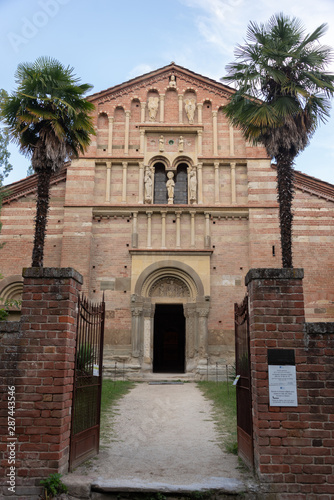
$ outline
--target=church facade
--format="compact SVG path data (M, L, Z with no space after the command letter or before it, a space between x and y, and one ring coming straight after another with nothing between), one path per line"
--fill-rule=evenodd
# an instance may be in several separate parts
M89 100L95 104L96 135L85 155L68 164L52 178L51 200L44 259L44 267L73 267L84 276L84 293L91 299L100 301L104 293L106 306L104 364L107 370L121 362L129 373L191 373L200 378L205 374L208 366L234 363L234 303L242 300L245 294L244 277L250 268L264 267L281 268L281 258L275 168L263 147L247 143L239 130L229 125L222 110L234 89L172 63L167 66L90 96ZM305 316L310 321L334 321L334 186L297 172L295 183L293 246L295 267L304 267ZM9 185L1 214L2 225L1 241L6 243L1 251L1 267L0 296L4 299L19 298L22 288L21 270L31 264L36 186L36 175Z

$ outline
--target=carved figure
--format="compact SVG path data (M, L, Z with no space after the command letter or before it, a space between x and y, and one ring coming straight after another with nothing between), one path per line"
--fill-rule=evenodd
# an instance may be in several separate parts
M149 167L146 167L145 174L144 182L145 184L145 202L148 203L152 203L153 184L152 177L152 173Z
M159 151L162 152L164 151L164 138L162 134L159 139Z
M196 202L197 186L197 182L196 173L195 169L191 169L189 175L189 184L190 202L192 203Z
M180 136L179 141L179 152L183 152L184 142L183 138L184 137Z
M185 110L190 124L192 124L194 120L194 116L196 107L196 102L194 98L189 98L185 100Z
M168 194L168 204L173 204L174 195L174 191L175 183L173 179L174 175L174 173L170 171L167 174L168 180L166 183L167 190Z
M175 75L171 75L169 83L169 87L175 88L176 86L176 82Z
M149 117L150 121L155 121L159 105L159 97L150 96L148 100L148 105Z

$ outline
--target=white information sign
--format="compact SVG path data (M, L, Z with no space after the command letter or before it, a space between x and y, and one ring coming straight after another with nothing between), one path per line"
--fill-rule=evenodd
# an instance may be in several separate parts
M93 367L93 376L99 376L99 366L98 364L94 364Z
M269 402L270 406L298 407L297 396L296 367L291 365L268 365L269 373L268 371L269 379Z

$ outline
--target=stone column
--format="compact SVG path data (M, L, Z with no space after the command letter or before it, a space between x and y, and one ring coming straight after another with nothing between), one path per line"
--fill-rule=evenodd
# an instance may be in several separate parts
M106 195L105 200L106 202L110 202L111 181L111 167L112 163L108 161L107 162L106 183Z
M143 318L144 322L143 327L143 356L142 369L145 371L152 371L153 349L153 327L154 309L154 305L151 304L149 300L144 304L143 311Z
M152 236L152 230L151 226L152 220L152 211L148 211L146 212L147 218L147 248L152 248L152 240L151 242Z
M196 212L194 211L190 211L191 219L191 239L190 246L191 248L195 248L195 216Z
M197 168L197 177L198 187L197 185L198 191L198 204L203 204L203 188L202 169L202 163L198 163Z
M146 102L141 102L141 122L144 123L145 123L145 118L146 106Z
M165 211L161 211L161 248L166 248L166 216L167 212Z
M215 175L214 174L215 182L215 204L219 204L220 200L220 188L219 169L219 165L220 165L218 161L215 161L214 163Z
M198 350L197 326L196 315L196 304L189 303L184 305L184 313L186 320L186 372L193 371L196 367L196 354Z
M202 130L198 130L197 132L198 138L198 156L202 156L202 146L203 132Z
M143 204L144 202L144 164L145 163L141 162L139 164L139 191L138 202L139 204Z
M204 247L207 248L211 248L211 244L210 227L210 214L209 212L205 212L205 228Z
M130 116L130 111L125 111L125 141L124 154L126 154L127 155L129 151L129 134Z
M179 123L183 124L183 95L178 95L179 107Z
M160 94L160 122L163 123L164 121L164 104L165 94Z
M140 153L143 154L144 154L145 142L145 130L140 130Z
M198 117L198 124L202 124L202 117L203 103L197 103Z
M127 172L128 162L122 162L123 170L123 174L122 193L122 203L126 203L127 187Z
M231 171L231 202L232 204L236 204L236 172L235 170L236 166L236 162L232 162L230 163Z
M140 357L141 351L141 347L142 341L141 337L142 325L142 319L143 307L136 304L134 307L131 307L132 319L131 337L132 347L132 356L136 358Z
M138 248L138 223L137 225L138 219L138 212L133 212L132 231L131 244L132 242L132 248Z
M206 358L208 353L208 318L210 307L208 301L199 300L196 305L196 310L198 317L198 354L201 359Z
M175 212L176 216L176 248L180 248L181 246L181 225L180 223L181 211L177 211Z
M217 122L218 112L219 111L216 110L212 111L213 123L213 155L216 156L218 155L218 124Z
M230 125L229 128L230 150L230 156L234 156L235 155L234 144L234 130L232 125Z
M108 133L108 154L112 154L112 150L113 134L113 128L114 118L112 117L108 117L109 128Z

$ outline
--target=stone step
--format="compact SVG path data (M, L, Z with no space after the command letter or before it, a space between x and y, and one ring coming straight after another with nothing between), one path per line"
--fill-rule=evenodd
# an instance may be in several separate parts
M64 482L67 486L69 490L70 499L81 499L85 498L93 500L127 500L131 499L146 500L179 500L183 499L202 500L230 500L234 499L239 500L263 500L263 495L261 495L257 484L251 481L243 482L236 479L221 477L210 477L205 480L190 484L177 484L140 480L118 480L98 479L90 480L81 476L75 477L75 475L70 474L64 477Z

